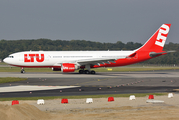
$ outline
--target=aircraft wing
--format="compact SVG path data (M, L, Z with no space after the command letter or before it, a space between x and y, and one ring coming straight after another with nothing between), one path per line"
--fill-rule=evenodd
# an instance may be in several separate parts
M126 58L126 56L120 56L122 57L113 58L109 57L111 58L101 58L87 59L78 60L75 62L81 65L85 65L89 64L92 65L96 65L105 64L106 63L107 64L116 63L115 60L119 59Z
M70 61L66 61L66 63L72 63L77 64L81 66L86 65L98 65L103 64L107 63L105 64L117 63L115 61L118 59L126 58L126 56L120 56L116 57L113 58L111 56L110 58L108 57L102 58L98 58L86 59L76 60ZM57 63L55 64L53 65L55 66L61 66L62 63Z

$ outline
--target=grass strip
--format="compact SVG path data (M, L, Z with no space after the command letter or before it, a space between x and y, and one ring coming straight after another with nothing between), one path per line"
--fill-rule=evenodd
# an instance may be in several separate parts
M0 98L0 101L5 101L20 100L35 100L42 99L47 100L60 99L64 98L71 99L79 99L94 98L101 98L116 97L129 97L131 94L107 94L105 95L87 95L71 96L56 96L40 97L22 97L6 98ZM133 94L131 95L135 95L135 97L144 97L149 95L153 95L160 96L166 95L169 93L136 93L138 94Z
M0 84L5 83L7 83L14 82L27 80L27 78L22 78L10 77L6 77L4 78L0 78Z
M97 72L127 72L142 71L148 71L163 70L174 70L179 69L179 67L112 67L114 68L110 67L112 68L97 68L92 70L95 70Z
M55 72L51 70L53 69L49 68L24 68L25 72L51 72ZM0 72L19 72L20 74L21 68L17 67L16 67L0 67Z
M0 65L9 65L3 62L0 62Z

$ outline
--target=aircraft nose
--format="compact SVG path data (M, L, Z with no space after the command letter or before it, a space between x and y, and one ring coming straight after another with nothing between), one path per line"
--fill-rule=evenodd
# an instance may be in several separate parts
M3 62L7 63L7 58L6 58L2 60L4 61Z

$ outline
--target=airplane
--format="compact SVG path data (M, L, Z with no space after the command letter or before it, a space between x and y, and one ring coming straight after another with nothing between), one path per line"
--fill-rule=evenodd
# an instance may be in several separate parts
M64 73L73 72L78 69L80 74L93 74L97 73L93 70L90 69L92 68L105 67L112 67L123 66L133 64L151 59L168 53L171 51L163 51L163 48L167 38L171 24L163 24L148 40L144 45L139 48L135 50L127 51L121 51L123 50L117 51L65 51L29 51L19 52L11 54L3 60L6 63L13 66L20 67L21 67L21 73L25 73L24 67L25 68L46 68L44 67L52 68L53 71L61 71Z

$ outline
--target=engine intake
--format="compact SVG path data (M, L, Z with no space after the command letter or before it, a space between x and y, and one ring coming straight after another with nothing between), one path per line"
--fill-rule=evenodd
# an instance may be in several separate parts
M61 71L61 68L52 68L53 71Z

